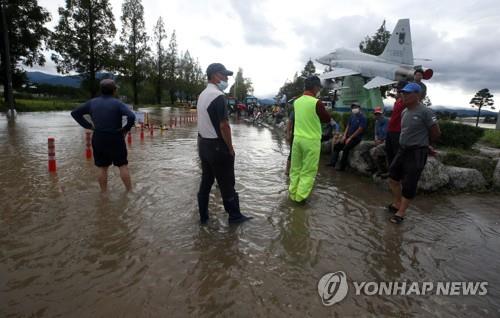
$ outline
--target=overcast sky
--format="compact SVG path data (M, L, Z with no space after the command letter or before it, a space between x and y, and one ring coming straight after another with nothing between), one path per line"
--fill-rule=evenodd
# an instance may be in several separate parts
M303 1L253 0L171 0L165 1L143 0L146 24L149 34L160 15L165 19L168 34L175 28L180 51L189 49L191 56L198 57L203 69L211 62L221 62L234 71L239 67L243 68L244 76L252 79L257 97L273 97L287 79L291 79L296 71L300 71L309 58L314 59L340 47L356 49L364 36L373 34L384 19L391 32L399 18L410 18L414 57L432 59L431 62L415 62L435 70L435 76L427 83L429 95L434 105L465 106L476 91L486 87L498 98L500 93L500 0L460 1L443 0L439 1L421 0L417 1L327 0ZM53 19L49 25L52 30L58 19L57 8L64 5L65 0L39 0L40 4L48 9ZM115 17L117 29L121 28L120 21L122 0L110 0ZM35 68L51 73L56 72L52 62L48 61L44 68ZM322 72L325 67L316 63L317 69Z

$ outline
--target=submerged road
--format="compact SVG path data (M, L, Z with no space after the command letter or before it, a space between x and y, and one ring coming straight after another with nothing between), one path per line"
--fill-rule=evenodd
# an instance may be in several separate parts
M116 168L110 177L110 196L100 196L92 162L85 159L84 133L66 112L20 114L15 123L9 123L4 116L0 116L0 317L328 317L500 317L500 197L493 195L419 196L402 226L390 225L385 207L391 197L367 179L327 169L322 161L314 192L309 203L301 207L287 200L287 180L284 171L288 149L283 136L266 128L258 128L242 122L233 124L237 183L243 212L255 218L239 226L228 226L218 190L214 186L210 203L211 223L203 228L198 223L196 196L200 175L199 161L196 152L196 123L186 124L169 131L139 140L139 132L134 132L128 156L135 191L125 195ZM481 296L414 295L409 296L357 295L352 282L488 282L488 294ZM318 282L325 273L345 271L350 290L344 300L329 307L324 306L318 293ZM47 173L47 136L56 137L57 175ZM152 110L152 119L166 123L173 110Z

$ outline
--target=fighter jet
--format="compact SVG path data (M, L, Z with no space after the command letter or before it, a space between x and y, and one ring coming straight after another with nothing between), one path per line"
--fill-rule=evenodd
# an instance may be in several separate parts
M414 65L414 61L413 54L409 19L400 19L397 24L382 54L378 56L341 48L336 50L325 56L316 59L317 62L330 67L331 71L326 72L319 77L323 80L329 80L348 76L357 75L370 79L363 87L366 89L370 89L393 84L400 80L412 80L416 69L421 69L425 72L423 78L428 81L433 75L433 69L425 69L419 65Z

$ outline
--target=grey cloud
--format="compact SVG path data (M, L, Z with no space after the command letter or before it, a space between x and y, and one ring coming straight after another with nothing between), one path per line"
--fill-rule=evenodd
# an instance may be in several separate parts
M434 68L435 74L430 83L434 82L459 87L468 92L472 92L485 87L494 90L500 90L500 44L497 40L500 36L499 27L488 23L484 23L476 28L474 33L464 38L456 39L452 41L445 41L439 35L438 31L432 29L430 23L425 24L412 21L412 37L415 58L430 58L431 62L414 61L418 64L422 64L426 67ZM319 26L300 26L295 29L297 34L303 36L304 43L301 57L304 63L310 58L315 58L330 52L336 48L343 47L357 49L359 42L363 40L365 36L373 34L383 21L384 17L364 17L350 16L332 20L326 20ZM396 20L388 22L388 28L392 33L392 27L396 24Z
M204 41L217 48L221 48L223 47L223 43L212 37L208 36L202 36L200 39Z
M274 27L270 24L262 14L260 8L260 1L258 0L247 1L243 0L231 0L232 7L238 15L243 26L244 38L247 43L251 45L274 46L283 46L282 42L274 38L273 32L275 31Z

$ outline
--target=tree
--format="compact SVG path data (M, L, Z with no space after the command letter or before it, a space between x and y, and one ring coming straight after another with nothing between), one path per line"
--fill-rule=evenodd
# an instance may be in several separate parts
M247 95L253 94L253 85L251 80L252 79L243 77L243 69L239 68L235 78L235 83L231 86L229 91L236 99L240 101L244 101Z
M317 75L315 66L311 59L309 59L301 73L302 77L307 78L307 77Z
M476 124L476 127L478 127L479 119L482 107L487 106L485 107L489 107L493 110L495 110L493 97L494 97L489 91L489 89L485 88L480 90L479 90L471 100L469 104L473 107L477 107L478 109Z
M292 81L287 81L280 89L275 99L280 99L284 95L286 95L288 99L302 95L304 88L304 81L308 76L317 75L316 70L314 64L310 58L306 64L305 64L304 68L301 72L300 76L296 73L295 73Z
M154 39L155 55L153 59L153 65L155 70L154 77L155 87L156 103L161 105L162 93L162 85L164 81L164 71L166 68L166 58L165 49L163 43L167 38L165 27L162 17L159 17L156 24L154 28Z
M177 68L176 85L177 91L180 95L181 99L190 101L195 99L196 95L200 93L204 85L204 76L198 61L193 59L189 51L184 52L186 53L180 55L178 59Z
M58 72L63 73L67 73L74 71L84 76L89 85L89 89L91 97L95 97L97 90L96 73L112 65L112 56L113 52L111 43L116 32L112 10L108 0L66 0L66 4L64 8L60 6L59 11L60 18L50 42L50 47L58 53L52 55L52 60L56 63Z
M120 36L121 44L117 46L117 56L119 56L118 68L126 79L131 82L133 93L133 99L134 105L139 105L138 90L138 86L145 76L146 61L149 50L147 43L148 37L145 30L144 13L144 9L140 0L125 0L122 6L122 14L121 18L122 24L122 31Z
M174 29L171 35L168 49L166 57L166 63L165 76L166 82L169 92L171 103L174 103L176 96L175 97L176 89L175 85L176 83L176 79L177 57L177 48L176 33Z
M359 48L361 52L373 55L378 55L382 54L390 38L391 34L388 30L387 32L385 25L386 21L384 20L382 24L373 36L366 36L364 40L359 44Z
M373 36L366 36L364 40L359 44L359 48L361 52L369 54L378 56L378 55L382 54L386 46L389 41L391 35L390 31L387 31L385 26L386 22L385 19L382 24ZM389 89L388 87L381 87L380 90L382 97L385 98L386 94Z
M21 63L27 66L32 66L36 64L41 65L45 64L45 58L41 50L43 45L48 39L50 35L50 31L44 26L46 22L50 21L50 15L43 7L39 6L37 0L1 0L0 5L0 32L2 35L0 38L0 79L4 87L4 98L9 108L13 109L14 105L14 101L12 88L20 87L26 80L25 72L19 67Z

